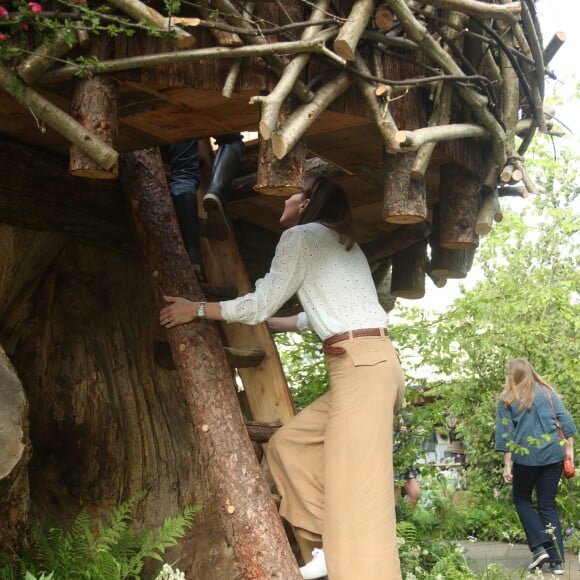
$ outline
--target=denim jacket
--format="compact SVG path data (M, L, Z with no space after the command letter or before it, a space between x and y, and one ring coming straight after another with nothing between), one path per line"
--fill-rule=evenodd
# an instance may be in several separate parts
M497 407L495 431L495 450L502 452L512 452L512 459L514 463L529 466L541 466L559 462L564 459L564 452L549 398L548 391L551 396L558 421L566 438L572 436L578 431L570 415L557 395L540 385L536 384L534 401L531 409L520 409L518 403L513 404L508 410L502 400L498 401ZM528 449L526 453L522 448ZM517 447L513 448L514 443Z

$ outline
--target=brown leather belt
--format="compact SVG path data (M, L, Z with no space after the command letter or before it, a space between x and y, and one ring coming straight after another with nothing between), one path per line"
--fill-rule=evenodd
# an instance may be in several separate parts
M359 329L338 334L330 337L323 342L323 352L328 355L342 355L346 353L346 350L342 347L333 347L332 345L339 342L347 340L351 338L381 336L388 336L388 330L385 328L370 328L366 329Z

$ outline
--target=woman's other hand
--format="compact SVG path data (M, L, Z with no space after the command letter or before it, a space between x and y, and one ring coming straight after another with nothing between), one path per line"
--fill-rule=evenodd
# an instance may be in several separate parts
M504 467L503 476L504 482L508 484L512 484L513 482L512 467L511 465L505 465Z

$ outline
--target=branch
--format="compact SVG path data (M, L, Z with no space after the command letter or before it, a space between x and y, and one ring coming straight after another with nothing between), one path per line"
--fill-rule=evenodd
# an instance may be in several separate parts
M25 60L18 66L17 71L18 75L29 85L33 84L40 76L54 66L57 60L69 52L72 48L78 44L82 46L88 41L89 37L86 31L77 28L73 30L72 37L61 32L57 33L52 41L41 45Z
M342 26L338 35L333 44L334 51L348 61L354 61L356 49L358 43L373 13L374 8L374 4L373 0L355 0L348 18Z
M272 143L274 153L278 159L282 159L294 146L303 135L307 129L326 109L330 103L347 90L351 83L350 75L344 72L318 90L311 102L298 108L272 136Z
M84 153L106 170L110 169L117 163L118 153L85 128L71 117L59 109L46 99L27 86L23 85L15 75L8 69L0 63L0 85L21 104L30 110L37 119L47 124L64 137L71 143L75 145Z
M191 35L182 29L171 24L171 20L138 0L107 0L108 3L128 15L136 21L144 21L156 27L161 30L173 32L175 35L178 48L190 48L196 44L196 39Z
M435 39L430 36L423 25L416 19L404 0L385 0L399 19L409 37L422 47L428 55L444 69L448 74L457 75L462 75L461 69L440 46ZM462 98L470 107L478 120L489 132L491 138L493 158L498 170L505 162L505 133L501 126L487 108L488 102L487 98L468 88L458 83L456 89Z
M254 36L256 29L250 25L246 19L244 19L235 6L230 0L212 0L212 6L215 6L228 23L238 26L244 29L248 30L248 34L239 33L242 40L251 45L271 47L276 45L272 44L268 44L266 39L262 36ZM282 74L286 64L271 50L265 52L260 55L268 65L272 67L278 74ZM308 103L312 98L312 92L305 86L303 82L298 80L293 86L292 91L302 102ZM322 51L324 47L320 46L318 50Z
M566 36L564 32L559 31L558 33L557 31L544 49L543 54L543 61L546 66L550 62L566 40Z
M449 124L451 113L451 106L453 91L453 87L451 83L441 83L438 93L438 97L432 114L428 124L430 128ZM430 141L422 144L417 148L417 153L411 169L411 179L418 180L424 179L433 151L436 145L436 141Z
M437 126L431 126L418 129L414 131L407 131L403 130L399 131L395 134L395 141L402 147L409 150L415 150L427 143L433 142L446 141L472 137L490 139L490 134L487 129L479 125L466 123L464 124L453 124Z
M260 103L261 107L261 119L259 125L259 132L262 137L267 140L271 138L271 134L276 128L281 107L284 101L290 93L296 81L310 59L310 54L306 53L297 56L286 66L275 88L265 97L253 97L250 101L251 104ZM313 24L321 20L326 16L325 12L328 8L330 4L330 0L321 0L312 11L309 23ZM318 35L322 27L320 26L313 26L304 30L301 39L303 41L309 41Z
M96 74L110 72L115 72L175 63L198 61L206 58L223 59L234 59L247 57L264 56L277 53L286 54L294 54L306 52L322 52L322 43L317 40L308 42L298 41L255 46L246 46L230 48L224 47L213 47L175 52L169 52L111 60L101 61L95 65L88 66L68 65L54 71L48 72L41 77L42 82L55 82L69 80L83 71Z
M468 14L485 18L506 20L510 23L514 23L518 20L516 15L521 11L521 1L507 3L502 5L492 4L487 2L475 0L425 0L425 3L435 7L456 10Z
M394 120L388 109L388 101L385 102L382 108L379 105L373 86L358 76L357 83L359 88L366 102L373 117L384 142L386 150L397 150L400 148L394 137L398 129ZM362 56L357 51L355 63L355 68L364 75L370 75L370 72Z

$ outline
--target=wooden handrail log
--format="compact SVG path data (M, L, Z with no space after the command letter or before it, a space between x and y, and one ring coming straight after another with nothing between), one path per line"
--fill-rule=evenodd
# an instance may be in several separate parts
M452 140L473 137L484 138L489 139L490 135L488 130L479 125L466 123L462 124L461 123L438 126L426 127L412 131L399 130L395 135L395 140L403 148L407 148L413 150L417 149L422 145L429 142L447 141Z
M68 65L54 71L48 72L41 76L39 80L46 83L66 81L78 75L81 70L94 74L123 71L167 64L196 61L207 58L222 59L232 59L261 56L274 53L289 54L297 54L307 52L321 52L324 44L317 39L309 41L296 41L237 47L212 47L174 52L167 52L148 55L101 61L95 66L80 67L75 65Z

